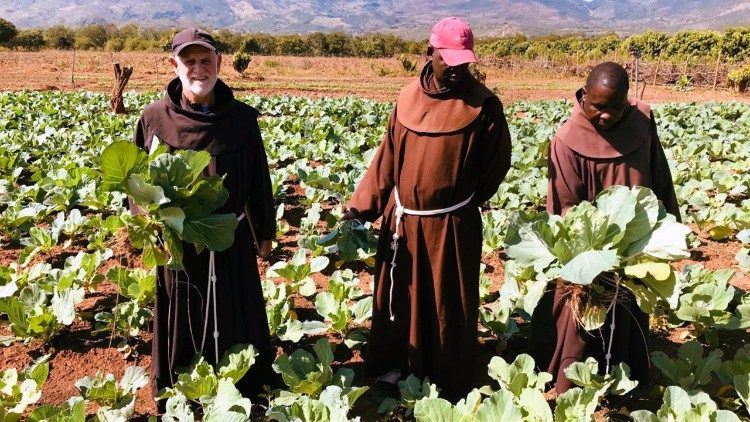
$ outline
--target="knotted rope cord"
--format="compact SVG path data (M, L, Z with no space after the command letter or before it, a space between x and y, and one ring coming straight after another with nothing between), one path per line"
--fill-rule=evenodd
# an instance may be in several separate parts
M210 310L209 301L213 308L214 324L213 338L214 338L215 357L217 364L219 360L219 353L218 340L219 336L218 323L217 299L216 288L216 280L217 282L215 263L215 251L209 251L209 265L207 291L207 302L201 346L200 350L202 355L204 348L208 326L209 308ZM246 215L243 213L236 218L239 223Z
M605 357L606 361L605 374L608 375L610 374L611 364L611 359L612 355L611 352L613 341L615 327L616 307L616 303L617 303L620 284L618 279L615 279L615 291L614 296L610 305L606 312L608 313L611 309L612 315L610 327L609 340Z
M401 221L404 215L431 216L442 214L449 213L461 208L470 203L474 196L473 192L466 200L447 208L431 210L414 210L406 208L402 206L398 192L398 188L394 186L394 197L396 205L395 214L396 218L395 223L395 228L390 246L393 252L390 264L390 269L389 273L390 277L389 298L389 313L391 321L395 321L395 316L392 310L394 286L394 270L397 266L396 259L399 245L398 241L400 237L399 232Z

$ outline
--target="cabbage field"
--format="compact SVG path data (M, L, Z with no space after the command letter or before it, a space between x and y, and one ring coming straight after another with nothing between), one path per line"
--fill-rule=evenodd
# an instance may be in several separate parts
M548 141L570 112L570 101L516 102L505 108L513 141L512 169L494 197L483 207L483 273L480 285L480 353L474 391L458 403L445 401L431 381L411 376L399 383L401 397L374 404L368 390L375 382L364 374L361 350L366 346L372 304L371 283L378 226L338 220L382 138L392 104L354 98L273 97L242 98L261 111L260 124L268 155L277 210L277 243L261 270L271 333L278 351L274 367L286 385L259 401L240 396L234 385L255 361L255 348L239 344L215 367L198 358L173 388L163 392L168 421L218 420L337 421L361 420L480 421L515 420L542 421L628 420L643 421L727 421L750 420L750 219L750 106L741 103L655 104L660 137L672 169L683 225L665 213L648 189L612 188L560 218L544 214ZM109 99L100 93L0 92L0 366L0 421L110 421L145 420L155 413L148 374L156 265L180 266L180 239L213 250L222 248L238 222L211 213L222 204L196 198L221 198L221 179L201 177L208 159L204 153L169 153L157 147L147 154L129 143L141 109L158 96L130 93L124 99L132 114L119 117L108 113ZM551 376L537 369L527 345L530 316L543 292L557 276L586 287L602 272L613 273L616 285L633 293L640 308L652 315L652 381L646 386L630 380L626 364L602 375L595 360L575 364L565 373L578 386L556 398L548 393ZM607 308L591 301L583 307L582 322L588 329L602 326ZM179 162L186 172L180 183L160 176L165 165ZM126 208L128 195L150 212L132 217Z

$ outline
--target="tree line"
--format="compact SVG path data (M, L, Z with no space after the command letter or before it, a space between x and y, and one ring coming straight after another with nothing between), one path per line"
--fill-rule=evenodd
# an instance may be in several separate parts
M637 55L648 60L682 60L688 58L720 58L726 62L741 62L750 58L750 27L745 28L730 28L723 31L701 30L684 30L671 34L655 31L649 31L624 37L613 34L589 37L581 35L552 35L530 38L520 35L482 40L476 47L477 53L486 56L501 58L516 57L528 59L546 58L552 60L570 59L579 60L595 60L611 54L620 54Z
M262 33L242 33L223 29L212 32L219 48L224 54L240 51L251 54L272 55L326 56L390 57L395 54L406 53L420 54L424 49L427 40L418 41L404 39L395 35L378 33L352 36L343 32L273 35ZM45 49L119 51L169 51L172 38L179 29L168 29L146 28L133 24L118 26L111 24L98 24L79 27L69 27L58 25L41 29L18 30L11 22L0 18L0 45L10 49L30 51Z
M727 62L739 62L750 59L750 26L719 31L705 30L686 30L670 34L654 31L622 37L616 34L589 36L577 34L530 37L519 35L478 39L476 49L481 56L500 58L515 57L527 59L547 58L551 60L576 59L586 60L598 59L610 54L639 54L646 59L720 58ZM262 33L243 33L222 29L213 32L221 51L228 53L239 52L264 55L387 57L405 53L418 54L425 52L426 40L409 40L390 34L349 35L343 32L273 35ZM78 27L55 26L38 29L17 29L12 22L0 18L0 46L10 49L32 51L44 49L64 49L114 51L168 51L171 40L178 29L143 28L135 24L119 25L101 24Z

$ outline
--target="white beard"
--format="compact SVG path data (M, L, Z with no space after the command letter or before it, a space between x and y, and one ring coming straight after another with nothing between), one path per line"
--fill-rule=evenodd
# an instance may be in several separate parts
M211 93L214 88L216 81L215 79L211 80L210 78L203 81L191 81L188 77L184 77L180 76L180 78L183 88L191 92L194 96L199 97L203 97Z

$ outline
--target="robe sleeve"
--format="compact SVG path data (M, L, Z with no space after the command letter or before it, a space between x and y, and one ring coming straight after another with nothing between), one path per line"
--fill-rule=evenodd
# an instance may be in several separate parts
M138 120L136 127L133 137L133 142L140 148L145 150L145 139L146 135L145 124L143 117Z
M681 217L669 165L657 133L656 123L653 114L651 117L651 131L652 135L651 146L651 171L652 189L656 196L664 205L667 212L675 216L678 222L681 222Z
M571 207L587 199L578 159L573 151L556 137L552 139L550 146L548 166L548 180L547 211L552 214L563 215Z
M492 97L485 102L484 128L479 148L480 159L479 182L475 191L475 201L480 204L490 199L497 191L499 185L506 175L510 168L512 152L511 138L501 102L496 97Z
M248 163L253 163L250 167L250 175L248 201L247 202L257 229L258 240L273 240L276 236L276 221L273 195L270 177L269 167L267 157L259 127L256 120L253 124L254 139L250 148L245 148L246 159Z
M389 118L387 131L368 169L358 185L351 199L348 204L348 208L354 211L362 218L372 222L382 215L388 202L395 183L395 166L393 138L396 121L396 113L395 108Z

